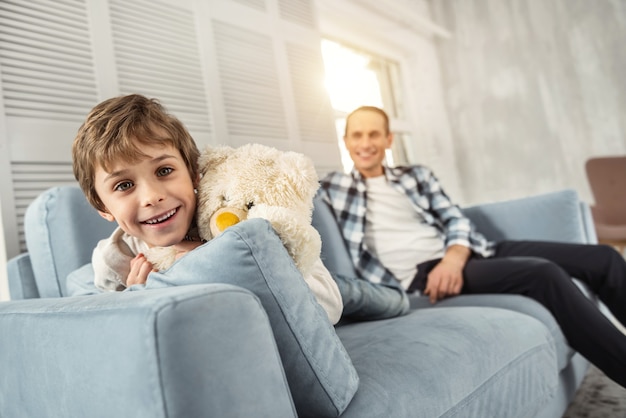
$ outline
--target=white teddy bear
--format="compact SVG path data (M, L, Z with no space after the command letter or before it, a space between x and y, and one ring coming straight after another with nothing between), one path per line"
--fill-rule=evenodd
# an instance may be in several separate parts
M202 154L199 161L199 166L202 177L198 189L198 199L197 222L200 236L207 240L214 238L228 227L245 219L262 218L269 221L279 236L299 270L306 276L320 255L321 247L321 239L319 234L311 224L313 205L313 198L319 186L316 172L311 160L303 155L293 152L282 152L274 148L258 144L248 144L235 149L230 147L207 148Z
M269 221L302 274L305 281L333 324L339 320L344 305L337 285L320 259L321 239L316 229L311 225L314 196L319 186L317 175L312 161L304 155L293 152L284 152L260 144L249 144L236 148L227 147L207 148L201 155L199 162L201 177L198 187L196 220L200 238L209 241L222 233L225 229L246 219L261 218ZM168 269L176 260L176 251L171 247L161 248L151 248L145 255L158 271Z
M321 254L321 238L311 223L314 196L319 185L316 172L311 160L303 155L295 152L285 152L259 144L248 144L235 149L227 146L205 149L198 162L201 176L198 187L197 227L200 237L207 241L213 239L228 227L246 219L261 218L268 220L276 231L303 276L308 275ZM176 252L171 248L153 248L146 255L158 271L169 268L175 260Z

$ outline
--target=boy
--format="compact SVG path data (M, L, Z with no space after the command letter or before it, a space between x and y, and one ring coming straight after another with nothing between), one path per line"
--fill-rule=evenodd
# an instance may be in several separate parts
M74 174L87 198L103 218L111 222L116 221L119 226L108 239L100 241L92 256L96 287L109 291L122 290L136 284L144 284L153 267L143 254L148 247L175 246L179 256L203 244L194 226L196 199L195 187L199 179L198 164L199 151L193 139L180 121L165 111L158 101L139 95L128 95L107 100L94 107L77 133L72 149ZM337 322L342 310L342 302L336 285L320 261L314 273L305 280L333 323Z

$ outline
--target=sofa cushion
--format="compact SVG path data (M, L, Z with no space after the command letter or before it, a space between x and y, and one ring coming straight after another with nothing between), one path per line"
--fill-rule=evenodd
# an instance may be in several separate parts
M568 189L550 193L493 203L472 206L462 209L464 214L473 221L478 231L485 235L488 239L496 241L507 240L545 240L552 241L557 240L565 242L582 243L587 242L588 238L584 226L580 203L577 193L573 190Z
M322 243L321 258L328 270L334 275L341 275L347 277L358 277L352 263L351 259L333 213L327 203L323 201L321 196L314 197L314 210L312 216L312 224L320 234L322 238Z
M229 228L217 238L197 248L178 260L167 271L150 273L145 289L181 285L207 283L229 283L248 289L259 298L268 315L281 357L287 379L299 416L322 417L339 416L349 403L357 389L359 380L355 369L325 312L315 299L269 222L261 219L251 219Z
M95 276L92 263L88 263L69 274L66 281L66 288L67 296L83 296L104 293L106 292L96 287L94 281Z
M415 310L405 316L385 320L346 325L337 328L337 333L350 355L360 377L360 388L341 418L382 417L406 418L534 416L555 394L558 381L555 349L548 329L539 321L529 316L506 310L494 308L461 307Z
M8 261L7 266L9 290L10 292L11 300L27 299L32 298L39 298L39 294L33 271L29 253L22 253Z
M34 275L40 297L58 297L67 295L65 283L68 274L91 260L92 253L98 241L110 235L116 225L101 218L95 210L90 206L81 190L77 187L54 187L43 193L29 205L24 219L25 236Z
M477 294L475 295L461 295L444 299L439 301L433 305L427 296L413 295L410 296L410 305L412 309L448 308L453 307L481 307L506 309L528 315L542 322L546 328L550 333L556 350L557 358L558 370L563 370L567 365L574 354L553 315L542 305L538 302L522 295L504 294Z

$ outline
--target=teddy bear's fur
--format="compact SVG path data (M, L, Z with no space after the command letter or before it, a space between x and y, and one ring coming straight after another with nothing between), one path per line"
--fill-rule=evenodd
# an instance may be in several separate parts
M217 236L227 227L245 219L258 218L267 219L276 231L300 271L306 276L320 255L321 241L319 234L311 225L313 199L318 187L318 178L312 161L303 155L295 152L285 152L259 144L248 144L235 149L225 146L205 149L201 155L199 162L201 177L198 187L197 199L198 203L197 216L197 224L200 237L209 240ZM157 269L165 269L174 262L174 254L163 252L153 251L147 256Z

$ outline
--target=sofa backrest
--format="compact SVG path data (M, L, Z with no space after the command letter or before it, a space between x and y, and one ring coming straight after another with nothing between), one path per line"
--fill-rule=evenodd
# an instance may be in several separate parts
M35 280L40 297L60 297L66 295L66 279L68 274L91 261L92 252L98 241L110 235L116 225L103 219L89 204L79 188L70 186L52 188L44 192L31 203L26 212L24 222L25 238Z
M322 241L321 258L324 264L332 274L339 274L348 277L357 277L355 270L337 223L329 205L318 196L314 200L314 209L312 219L312 224L320 234Z
M116 225L101 218L86 200L81 190L77 187L66 186L49 189L32 202L26 213L24 227L29 254L13 261L16 267L30 261L39 297L58 297L67 295L66 279L69 273L90 262L92 252L99 240L110 235ZM512 239L557 240L568 242L597 242L587 203L579 201L577 193L571 189L556 192L501 202L484 204L463 208L464 213L474 222L480 232L493 240ZM322 260L332 273L356 278L355 271L338 226L329 206L319 197L314 199L313 225L322 236ZM20 298L20 295L13 295L13 289L17 286L11 286L12 297Z
M581 203L576 192L570 189L500 202L482 204L461 209L465 215L472 220L478 231L491 240L497 241L504 240L526 240L555 241L579 243L595 242L595 234L589 228L589 220L588 205Z
M499 202L482 204L461 209L465 215L472 220L478 231L491 240L542 240L581 243L597 243L588 204L580 201L575 190L567 189L549 193ZM338 226L329 206L319 196L314 199L313 225L322 237L322 260L331 273L343 274L349 277L357 277L346 246Z

